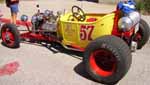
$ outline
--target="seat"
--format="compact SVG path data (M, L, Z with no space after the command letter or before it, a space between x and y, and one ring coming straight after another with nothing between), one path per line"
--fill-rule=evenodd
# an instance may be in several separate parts
M98 19L96 18L89 18L85 21L88 22L94 22Z

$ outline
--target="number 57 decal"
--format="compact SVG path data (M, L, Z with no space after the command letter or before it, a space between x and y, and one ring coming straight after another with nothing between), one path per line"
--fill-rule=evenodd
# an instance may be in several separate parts
M94 27L95 26L89 25L81 25L80 30L80 39L83 40L92 40L92 37L91 37Z

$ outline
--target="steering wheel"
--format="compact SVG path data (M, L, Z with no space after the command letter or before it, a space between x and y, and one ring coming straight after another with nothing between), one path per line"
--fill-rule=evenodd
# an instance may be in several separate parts
M84 12L81 8L77 6L73 6L72 9L72 13L74 18L75 18L79 21L84 21L86 18L86 16Z

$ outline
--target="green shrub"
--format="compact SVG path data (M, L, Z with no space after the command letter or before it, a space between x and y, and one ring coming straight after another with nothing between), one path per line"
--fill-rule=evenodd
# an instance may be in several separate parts
M146 13L150 13L150 0L136 0L136 7L138 11Z
M144 7L144 3L138 2L137 1L136 6L137 10L142 11L140 10L144 10L145 6Z
M146 0L144 1L145 3L145 9L149 14L150 12L150 0Z

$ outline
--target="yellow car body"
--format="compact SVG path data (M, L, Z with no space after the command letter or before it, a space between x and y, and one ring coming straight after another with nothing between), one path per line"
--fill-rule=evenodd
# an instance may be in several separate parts
M112 33L114 21L115 13L105 14L86 14L86 20L82 22L80 21L75 20L73 21L67 19L71 16L71 13L68 13L64 14L64 15L60 17L58 30L59 37L62 37L63 38L62 43L65 46L70 45L74 45L79 47L80 48L85 48L90 42L91 41L99 37L106 35L111 35ZM93 21L87 21L90 19L96 19Z

